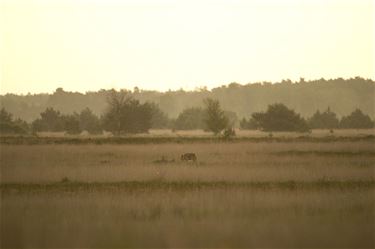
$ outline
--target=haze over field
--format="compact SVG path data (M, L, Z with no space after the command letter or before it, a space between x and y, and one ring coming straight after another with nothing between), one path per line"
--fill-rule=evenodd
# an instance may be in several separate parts
M375 2L371 0L0 0L0 248L274 248L375 248Z
M373 119L375 115L375 81L358 78L344 79L340 78L331 80L322 79L314 81L306 81L302 79L297 82L285 81L272 84L268 82L244 85L235 83L215 88L210 91L203 88L195 91L171 91L165 92L149 91L136 88L126 94L142 102L149 102L157 104L163 112L171 118L175 118L186 108L201 107L205 98L209 97L219 100L224 110L235 112L239 118L248 117L254 112L266 110L268 105L275 103L282 103L295 110L305 117L311 117L317 110L324 111L329 107L340 117L346 116L358 108ZM103 115L108 106L106 101L112 90L101 90L97 92L88 92L84 94L75 92L69 92L59 87L53 94L17 95L9 94L0 96L0 108L4 107L15 116L30 122L36 119L46 108L51 107L66 114L70 114L74 112L80 112L88 107L98 115Z
M145 89L165 90L182 88L189 89L206 85L208 89L232 82L244 83L262 81L278 81L289 78L294 81L302 77L307 79L364 77L374 79L374 29L374 2L370 0L337 0L323 1L303 0L267 1L253 0L192 1L144 0L140 1L100 0L89 1L57 0L5 0L0 3L1 57L1 83L0 93L29 93L52 92L60 86L69 91L82 91L115 88L131 89L135 86Z

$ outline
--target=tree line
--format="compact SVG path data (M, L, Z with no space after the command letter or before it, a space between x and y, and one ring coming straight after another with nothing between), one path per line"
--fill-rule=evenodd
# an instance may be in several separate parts
M204 99L210 98L219 100L223 110L230 110L236 113L240 119L250 117L252 113L264 111L272 104L281 102L306 118L311 116L318 110L325 110L329 105L340 118L358 108L374 120L375 116L375 81L357 77L346 79L341 78L331 79L306 80L302 78L295 81L286 79L279 82L254 82L242 85L235 82L208 90L205 86L191 91L181 90L172 90L164 92L145 90L137 88L127 90L128 94L142 103L154 103L171 118L176 119L183 110L192 107L201 107ZM89 91L85 93L71 92L58 87L53 93L30 94L22 95L10 94L0 95L0 109L3 107L17 118L21 118L29 123L38 118L47 107L51 107L63 114L69 114L81 111L87 107L98 116L103 115L106 109L107 96L113 91L105 89L97 91Z
M158 129L187 130L201 129L212 132L216 135L221 134L225 136L235 136L234 128L238 126L242 129L249 129L267 131L289 131L306 132L312 129L359 129L374 128L374 123L369 116L363 113L360 109L356 109L348 115L340 119L329 107L324 111L317 110L311 117L306 119L285 105L280 103L270 104L265 112L253 112L249 118L244 118L238 122L238 118L235 112L223 110L219 101L209 98L204 99L202 107L192 107L184 109L175 119L170 118L161 110L157 104L148 102L142 103L124 91L111 91L107 98L107 106L104 114L99 117L87 107L78 113L64 114L51 107L46 108L34 122L28 123L18 118L14 119L3 107L0 111L0 132L20 134L43 132L66 132L70 134L78 134L85 130L91 134L99 134L104 131L108 131L115 135L142 133L147 133L151 128Z
M348 115L341 118L341 120L337 118L337 115L328 108L321 113L318 109L311 118L306 119L302 117L293 110L289 109L283 104L275 104L269 105L266 112L257 112L252 114L250 118L243 118L240 123L240 127L243 129L257 130L258 129L266 131L294 131L305 132L314 129L367 129L375 127L374 123L369 116L364 114L360 109L357 109Z

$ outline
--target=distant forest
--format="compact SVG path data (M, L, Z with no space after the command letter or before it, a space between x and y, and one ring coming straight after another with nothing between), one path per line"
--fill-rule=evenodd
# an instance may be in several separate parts
M237 83L233 83L209 90L203 88L192 91L186 91L182 90L162 92L137 89L127 90L129 95L141 102L153 102L171 118L175 118L186 108L202 106L203 99L210 98L219 100L224 110L235 112L239 119L251 117L251 113L265 111L268 105L275 103L282 103L298 112L304 117L310 117L318 110L325 111L328 107L340 117L344 116L358 108L373 119L375 118L375 81L356 77L357 78L344 79L340 78L328 80L322 79L318 80L306 81L302 78L297 82L286 80L277 83L265 82L242 85ZM0 108L4 108L18 118L31 122L40 117L40 113L51 107L66 115L75 112L80 112L88 107L97 115L101 116L107 108L107 98L112 90L101 90L97 92L90 92L82 93L65 91L59 87L53 94L38 94L18 95L12 94L0 95Z

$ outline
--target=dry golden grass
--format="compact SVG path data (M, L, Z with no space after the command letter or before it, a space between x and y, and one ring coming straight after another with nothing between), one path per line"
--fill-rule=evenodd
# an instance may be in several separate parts
M375 135L375 129L334 129L332 134L329 129L315 129L310 133L286 132L273 132L271 136L278 138L286 137L287 138L292 138L301 136L306 135L317 138L330 136L339 137L358 137L371 135ZM197 137L211 137L213 136L211 132L206 132L202 130L180 130L174 131L167 129L151 129L148 134L143 134L127 135L133 137ZM100 138L112 137L111 133L107 132L103 134L99 135L90 135L84 132L79 135L69 135L64 132L39 132L37 136L44 137L74 137L83 138L87 137ZM257 130L247 130L235 129L236 136L241 138L246 137L256 138L269 137L271 133L269 132L264 132Z
M1 145L1 179L2 183L11 182L56 182L67 176L72 181L92 182L115 181L142 181L153 180L162 178L168 181L283 181L291 180L298 181L311 181L326 178L333 180L374 180L375 149L371 142L340 142L336 143L240 143L188 144L158 144L136 145L37 145L33 146L21 145ZM181 154L187 152L195 152L198 157L198 164L180 162L179 158ZM174 163L163 164L154 162L164 157L169 160L175 159ZM311 152L315 153L299 155L294 152ZM330 154L319 154L319 152L333 152Z
M284 247L374 247L375 209L375 147L373 142L358 141L354 142L307 143L254 143L248 142L226 143L152 144L135 145L0 145L1 201L1 248L14 247L74 248L81 247ZM300 184L291 188L240 186L235 183L281 183L296 182ZM198 157L198 164L179 162L179 155L185 152L195 152ZM334 182L353 183L344 188L340 185L318 184L323 180L327 183ZM115 184L134 180L141 188L132 188L128 185ZM227 183L222 185L203 187L199 184L216 182ZM166 163L157 163L163 157L176 162ZM303 188L304 184L317 183L314 188ZM177 188L171 183L181 183L182 187ZM194 188L183 187L185 183ZM36 188L32 184L43 184ZM99 183L113 183L111 186Z
M338 247L373 247L374 210L373 191L280 191L240 190L236 191L222 190L211 190L180 192L166 192L149 190L128 193L114 191L100 192L16 194L2 196L1 222L2 240L2 247L43 247L50 248L61 247L65 248L102 247L189 247L299 247L327 248Z

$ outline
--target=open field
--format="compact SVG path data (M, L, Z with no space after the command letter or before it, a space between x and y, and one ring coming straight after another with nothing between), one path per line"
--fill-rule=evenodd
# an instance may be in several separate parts
M179 131L173 132L170 130L150 130L150 133L131 134L113 137L110 133L106 133L99 135L91 135L84 132L78 135L70 135L63 132L42 132L35 135L4 135L0 136L0 144L17 145L69 144L152 144L173 144L178 143L182 144L193 143L207 143L250 142L287 142L291 143L310 142L316 142L320 143L327 142L354 142L363 141L375 143L375 129L365 129L361 130L334 130L332 133L328 130L313 130L309 133L283 132L276 132L272 133L259 131L239 130L236 131L236 136L228 138L221 136L214 136L210 133L202 130L184 131Z
M1 144L1 247L211 247L375 247L375 145L372 139L359 140L301 141L257 141L169 143L127 144L35 144ZM185 152L197 153L198 163L182 163L178 157Z
M272 133L273 137L287 137L292 138L309 135L308 136L316 138L320 138L328 136L333 137L362 137L370 135L375 135L375 129L334 129L332 133L327 129L314 129L309 133L283 132L276 132ZM128 136L135 137L181 137L185 138L190 137L212 137L212 133L201 130L179 130L173 131L169 129L152 129L146 134L134 134ZM110 132L105 132L99 135L91 135L85 132L79 135L68 135L64 132L38 132L38 137L78 137L82 138L86 137L103 138L112 136ZM265 132L258 130L249 130L235 129L236 136L242 138L244 137L259 138L269 137L270 132Z

